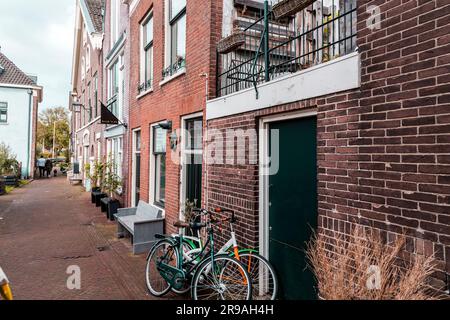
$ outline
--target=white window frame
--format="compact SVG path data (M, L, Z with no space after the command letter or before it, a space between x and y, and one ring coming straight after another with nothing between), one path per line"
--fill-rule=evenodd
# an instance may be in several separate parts
M136 197L136 154L141 154L141 174L142 172L142 133L141 128L137 128L132 131L132 170L131 175L132 173L131 182L131 199L132 205L136 206L138 205ZM139 131L141 135L141 147L140 151L136 151L136 136ZM141 180L141 185L142 183L142 178Z
M171 18L171 10L170 6L171 4L171 0L165 0L165 52L164 67L165 69L171 66L172 62L171 55L172 57L172 30L170 22ZM174 77L180 73L181 73L185 72L185 68L180 68L178 71L173 74L170 78ZM186 35L186 48L187 46L187 33ZM186 2L186 6L184 10L186 10L187 6L187 0ZM187 21L186 23L186 32L187 30ZM187 20L187 13L185 13L186 18Z
M154 47L153 43L154 33L154 23L153 10L148 13L148 14L142 21L140 28L140 81L139 85L145 85L148 79L146 79L147 71L146 58L146 54L148 50L152 50L151 72L150 79L151 82L149 87L138 94L144 94L148 92L153 90L154 72ZM145 26L147 26L150 20L153 26L152 29L153 29L152 40L150 43L144 43L145 39L146 39Z
M86 63L84 55L81 60L81 79L84 80L86 76Z
M150 158L149 173L149 203L152 205L157 207L165 212L165 206L164 208L157 204L155 199L156 189L155 191L156 182L155 178L156 172L156 157L153 152L154 144L154 132L155 128L159 127L160 123L165 122L163 121L150 125L150 137L149 160ZM167 180L167 155L168 151L166 148L166 182ZM164 205L167 206L167 201ZM166 196L167 194L167 188L166 190ZM167 149L167 144L166 147Z
M90 72L89 71L91 67L91 50L89 45L87 45L86 50L86 72Z
M183 116L181 120L181 135L180 139L182 143L181 144L181 152L180 175L181 184L180 189L180 194L179 198L180 202L180 206L179 219L184 221L184 216L183 209L185 205L187 187L186 164L187 156L192 154L203 155L205 151L204 152L205 131L204 122L202 125L202 142L203 148L200 150L187 150L186 147L185 141L187 137L182 136L186 131L187 127L186 126L187 121L198 118L203 118L203 112L199 112L185 116ZM197 206L201 206L200 202Z
M8 103L6 102L0 102L0 105L1 109L5 109L6 111L6 118L3 122L1 119L1 115L0 118L0 124L7 124L8 122Z
M121 1L119 0L111 0L110 15L110 22L111 46L112 48L117 41L119 37L120 14L120 9Z

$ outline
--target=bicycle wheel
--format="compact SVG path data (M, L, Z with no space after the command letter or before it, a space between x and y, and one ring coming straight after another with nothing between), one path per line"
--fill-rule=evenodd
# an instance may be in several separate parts
M252 296L252 285L250 276L245 267L238 261L226 255L214 257L214 261L210 258L205 261L197 268L192 281L192 298L195 300L250 300Z
M149 256L147 260L146 269L146 281L147 287L151 294L157 297L163 296L171 290L171 285L163 278L157 268L158 263L164 263L170 265L174 267L178 267L178 250L171 241L166 239L160 241L154 245L150 252Z
M190 284L187 280L183 288L179 290L176 289L172 287L171 290L175 293L180 295L183 294L187 293L190 289ZM184 253L188 252L194 249L196 249L193 243L185 240L184 239L182 245L183 251Z
M240 259L239 260L246 268L246 269L250 275L253 284L252 297L253 300L275 300L277 296L278 290L278 281L273 267L267 259L255 252L240 252L239 255Z

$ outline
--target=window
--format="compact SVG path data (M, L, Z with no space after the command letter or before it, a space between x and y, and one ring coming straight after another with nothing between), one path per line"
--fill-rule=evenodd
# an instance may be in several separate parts
M7 112L8 107L7 103L3 102L0 102L0 123L7 123L8 119Z
M123 138L121 137L116 137L118 138L113 138L108 140L107 146L108 150L108 156L110 161L114 163L113 170L114 168L114 172L118 177L122 178L122 172L123 150Z
M172 75L185 66L186 50L186 0L169 0L169 24L170 34L167 36L170 38L168 62L169 66L163 72L163 77Z
M92 108L91 91L91 84L90 82L87 86L87 90L88 104L88 122L91 122L92 120L93 112Z
M86 49L86 71L88 72L90 70L91 64L91 60L90 49L89 44Z
M150 14L144 21L142 25L142 39L141 62L141 83L138 89L139 94L148 90L152 88L153 74L153 13Z
M85 57L82 57L81 62L81 75L83 81L85 78L86 72L86 68Z
M118 107L118 101L117 97L119 92L119 60L116 60L110 68L108 74L109 74L109 78L108 101L108 107L111 112L115 115L118 116L119 112Z
M165 197L166 175L166 146L167 130L161 128L158 126L153 128L153 147L152 154L153 152L154 170L154 200L155 204L163 208L165 207Z
M119 37L119 28L120 20L119 22L120 16L120 0L112 0L111 3L111 14L110 18L111 36L111 47L113 47Z
M94 100L93 105L95 112L95 117L97 118L99 113L98 110L98 77L97 73L94 77Z

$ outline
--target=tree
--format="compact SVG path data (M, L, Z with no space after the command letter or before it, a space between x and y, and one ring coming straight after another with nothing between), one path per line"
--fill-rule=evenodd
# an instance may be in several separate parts
M55 153L57 156L69 148L70 134L69 115L67 109L62 107L56 107L43 110L39 115L39 118L37 128L37 149L36 147L37 156L45 150L51 150L53 146L54 125L56 129L55 142Z

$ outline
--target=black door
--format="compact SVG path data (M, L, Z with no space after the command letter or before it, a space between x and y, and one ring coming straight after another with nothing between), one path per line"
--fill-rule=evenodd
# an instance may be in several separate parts
M185 199L195 203L197 207L201 207L202 193L202 163L203 157L202 153L203 145L203 118L196 118L194 119L190 119L186 121L186 127L187 135L185 150L186 155L185 174L186 192Z
M280 282L280 298L292 300L305 299L315 299L314 280L313 275L307 267L305 256L305 242L311 238L311 228L316 228L317 222L317 179L316 148L316 117L310 117L274 123L269 128L279 130L279 168L277 173L269 176L269 257L277 272ZM270 140L271 144L276 142Z

